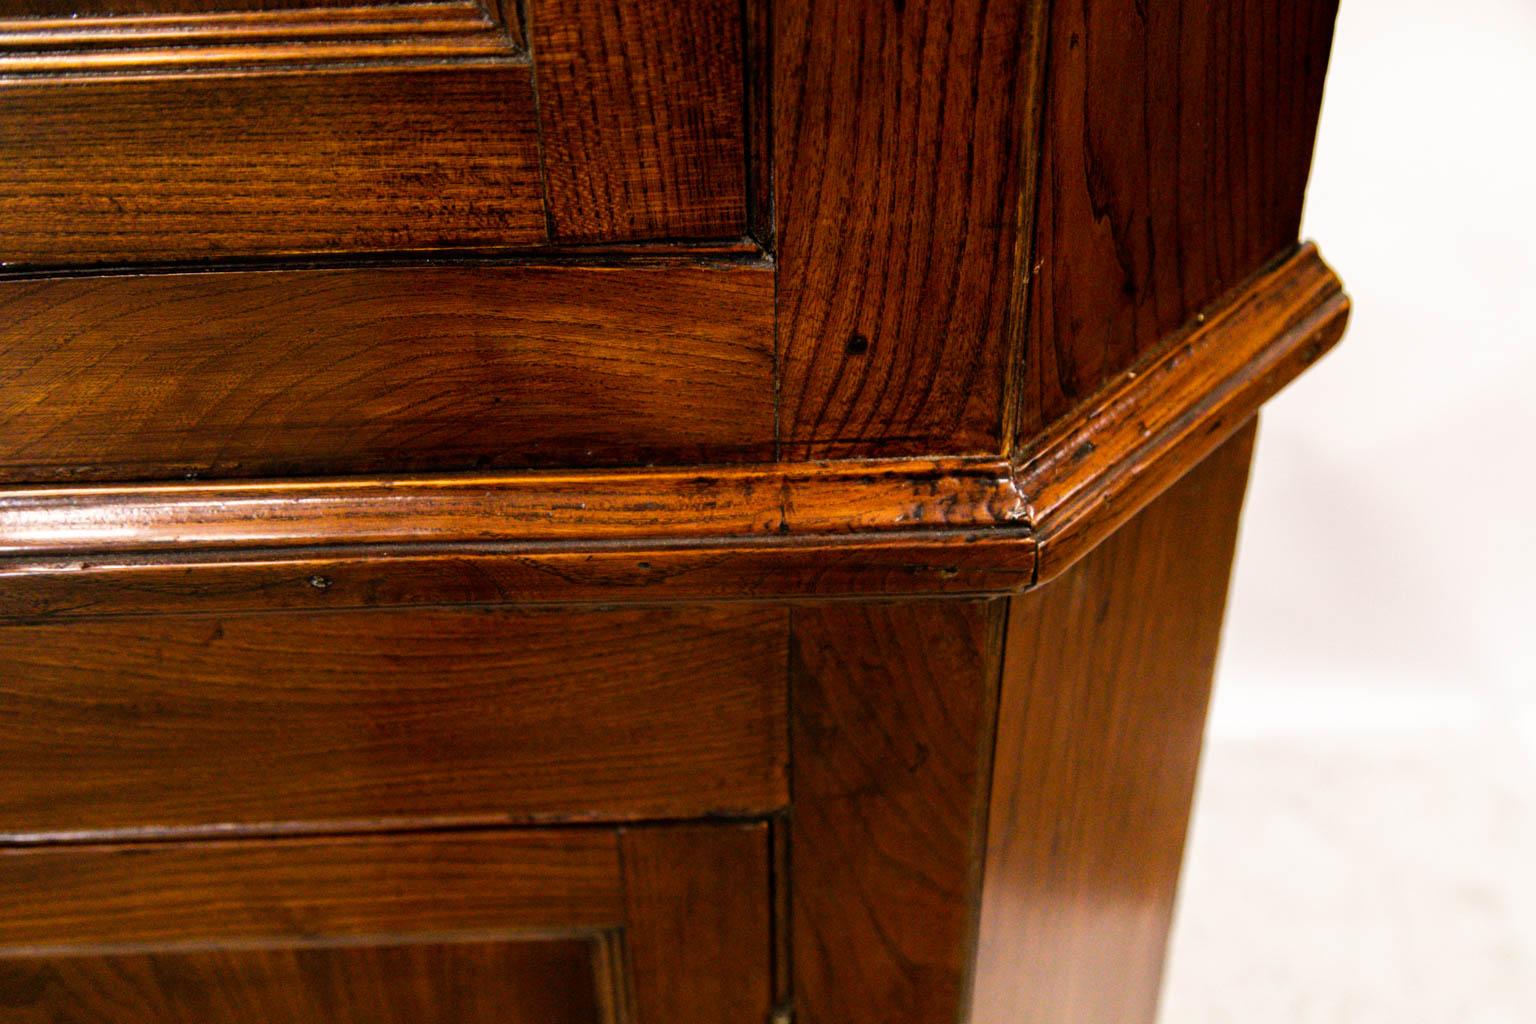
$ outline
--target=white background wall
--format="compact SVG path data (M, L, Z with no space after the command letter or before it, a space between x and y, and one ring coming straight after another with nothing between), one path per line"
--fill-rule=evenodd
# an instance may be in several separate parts
M1536 0L1342 0L1303 232L1342 274L1356 307L1344 344L1270 406L1262 421L1163 1004L1165 1023L1520 1024L1536 1021L1536 428Z

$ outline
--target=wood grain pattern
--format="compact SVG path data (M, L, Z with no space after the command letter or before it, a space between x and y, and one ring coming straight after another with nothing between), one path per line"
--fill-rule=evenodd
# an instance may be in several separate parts
M320 937L337 942L420 936L598 931L623 926L624 899L617 838L611 829L540 830L413 836L211 841L171 844L0 849L0 950L7 957L144 948L267 946Z
M57 4L0 5L0 79L33 76L52 78L98 74L146 76L278 67L313 68L326 65L419 67L430 62L449 64L527 63L518 23L472 0L442 0L417 4L291 5L266 9L187 11L188 4L163 4L142 13L123 8L97 15L72 2L68 15L60 15Z
M974 1024L1058 1024L1085 1020L1152 1024L1228 580L1253 438L1251 423L1059 581L1011 602L993 774L973 1011Z
M1151 4L1136 0L1072 0L1053 4L1028 323L1018 423L1021 441L1068 410L1202 308L1296 240L1337 0L1248 0L1217 4L1188 0Z
M1260 405L1325 354L1342 336L1351 307L1338 279L1309 244L1250 279L1210 316L1199 316L1186 334L1172 338L1099 391L1085 405L1041 436L1021 457L1016 482L1030 511L1028 517L1038 545L1036 583L1045 583L1076 562L1257 413Z
M742 4L735 0L529 0L530 37L535 57L551 236L562 241L656 238L739 237L746 232L746 183Z
M771 949L768 825L760 823L712 826L687 825L625 830L620 843L625 882L637 1024L765 1024L772 1004Z
M194 259L247 255L536 244L546 241L531 74L526 66L452 70L63 82L12 81L0 85L0 149L17 156L0 164L0 265L36 265Z
M457 1024L618 1024L604 1013L595 986L594 939L570 938L526 941L417 942L397 945L327 946L29 957L7 960L0 954L0 1004L8 1024L55 1024L81 1022L143 1024L419 1024L423 1021L451 1021Z
M585 819L664 818L770 812L788 802L784 673L788 626L783 608L739 605L614 611L461 610L130 619L0 631L0 841L190 832L281 831Z
M1001 602L931 602L898 604L833 604L795 609L793 619L792 710L793 788L791 920L798 1024L921 1024L960 1020L969 973L997 679L997 653L1001 638Z
M1044 4L1017 0L981 4L959 0L785 0L775 5L774 66L783 450L786 459L1001 451L1002 396L1011 332L1016 330L1015 278L1027 234L1026 166L1033 130Z
M640 263L616 266L523 265L131 275L0 282L0 481L244 476L465 469L509 466L741 460L772 457L773 280L771 270L757 264Z
M783 464L711 469L574 472L446 478L16 489L0 492L0 617L39 618L164 611L386 606L443 600L475 603L890 593L1008 593L1049 580L1087 552L1203 457L1339 339L1350 308L1340 283L1308 245L1257 274L1043 434L1013 462L988 458ZM303 551L316 543L349 550Z

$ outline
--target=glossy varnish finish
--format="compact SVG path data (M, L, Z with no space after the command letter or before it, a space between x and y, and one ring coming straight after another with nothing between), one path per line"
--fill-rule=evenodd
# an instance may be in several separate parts
M1339 339L1349 308L1336 276L1295 236L1333 15L1330 0L1138 3L1131 0L433 0L423 4L309 0L83 0L67 19L31 0L0 6L0 597L0 1004L42 1019L261 1021L455 1019L610 1024L1150 1023L1256 410Z
M972 1020L979 1024L1062 1024L1092 1021L1152 1024L1183 846L1231 559L1253 441L1251 423L1056 583L1010 602L997 733Z
M784 672L788 615L782 608L737 605L605 612L446 610L398 612L106 620L78 628L0 627L0 841L74 835L397 827L444 823L652 818L773 811L787 802Z
M401 268L140 275L0 282L0 480L145 479L472 469L505 466L770 459L773 448L773 278L766 266L669 263L604 267L534 266Z
M649 598L1018 591L1058 575L1219 444L1281 387L1336 343L1350 309L1338 281L1308 245L1268 266L1046 431L1013 459L987 458L772 464L698 470L650 469L403 478L16 489L0 493L0 617L88 616L121 612L274 608L338 608L451 600L471 602L604 600L615 594ZM337 550L320 556L302 549L317 543ZM171 565L156 551L180 555Z

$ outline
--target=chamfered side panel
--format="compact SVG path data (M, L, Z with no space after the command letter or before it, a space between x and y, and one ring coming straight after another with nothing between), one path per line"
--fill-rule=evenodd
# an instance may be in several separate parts
M249 75L0 80L0 263L19 265L118 263L261 255L539 244L546 241L531 70L526 65L373 71L297 71Z
M1242 0L1238 2L1097 0L1053 4L1043 113L1040 180L1017 426L1021 445L1166 336L1296 241L1337 0Z
M1250 424L1071 569L1039 590L1010 600L993 773L972 1018L978 1024L1053 1024L1094 1021L1152 1024L1168 934L1253 435Z
M773 270L761 265L695 266L672 263L618 267L536 266L392 268L134 276L0 281L0 480L27 482L399 472L530 466L745 461L772 457L773 435Z

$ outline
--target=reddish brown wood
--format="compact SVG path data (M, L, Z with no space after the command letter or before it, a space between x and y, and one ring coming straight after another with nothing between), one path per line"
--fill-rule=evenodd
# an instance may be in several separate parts
M551 236L562 241L656 238L739 237L746 231L746 186L742 3L738 0L528 0L532 46L535 57Z
M416 1024L427 1019L467 1024L618 1024L605 1013L596 988L598 939L554 938L547 940L415 942L393 945L300 946L144 953L113 953L99 956L47 955L0 961L0 999L8 1024L56 1024L63 1021L111 1021L115 1024L163 1024L172 1020L211 1024Z
M795 610L792 676L793 823L791 923L797 1024L922 1024L959 1020L969 976L996 688L1001 602L931 602L898 604L832 604Z
M1181 0L1151 4L1138 0L1072 0L1052 5L1029 312L1017 430L1021 443L1133 363L1183 322L1296 240L1337 0L1243 0L1227 3Z
M625 830L621 839L636 1007L636 1024L765 1024L772 1006L771 945L768 826L760 822L730 826L679 826Z
M0 842L98 834L354 829L474 822L675 817L770 811L787 803L784 669L787 656L787 613L778 607L739 606L596 612L462 610L114 620L69 626L0 628Z
M1011 602L993 776L972 1020L979 1024L1060 1024L1094 1020L1152 1024L1235 539L1253 439L1251 423L1060 580Z
M387 943L404 937L441 935L596 932L624 924L624 898L616 833L600 828L440 835L219 841L171 844L0 849L0 957L7 959L53 951L80 954L135 948L270 946L307 941Z
M604 267L498 266L105 276L0 283L0 480L122 479L464 469L503 466L738 460L771 457L774 432L772 383L773 274L761 265L661 263Z
M1033 131L1043 5L1022 0L891 3L886 0L784 0L775 4L774 69L783 451L787 459L929 452L990 453L1001 449L1002 397L1015 310L1016 271L1022 267L1030 206L1023 172Z
M1021 458L1016 482L1025 500L1038 547L1036 583L1046 582L1075 563L1256 414L1261 404L1327 352L1341 337L1351 308L1338 279L1309 245L1249 280L1208 317L1201 314L1186 335L1173 338L1099 391L1085 405L1046 432Z
M0 129L9 158L0 164L0 264L71 264L345 250L389 250L540 243L545 240L531 74L526 66L458 70L192 78L9 82L0 87Z

